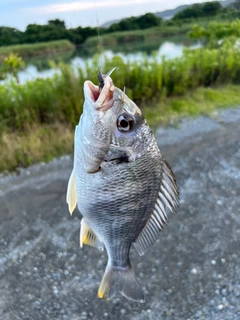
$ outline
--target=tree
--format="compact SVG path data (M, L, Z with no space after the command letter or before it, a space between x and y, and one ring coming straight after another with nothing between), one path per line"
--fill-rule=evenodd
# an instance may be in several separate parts
M213 16L220 12L222 8L222 7L219 1L211 1L213 2L208 2L204 3L202 8L203 14L203 15L208 16Z
M159 26L162 22L162 19L151 13L147 13L147 14L141 16L137 18L136 19L136 24L137 24L139 29L143 29L150 28L155 26Z
M200 4L195 4L183 10L174 15L174 20L181 19L197 18L201 16L202 16L203 12L202 9L202 5Z
M175 20L182 19L192 19L204 17L209 16L213 16L219 13L222 9L222 7L219 1L211 1L213 2L208 2L200 4L201 3L195 4L175 14L174 18Z
M64 28L63 27L61 23L61 27L57 27L55 23L50 23L46 25L42 25L32 24L28 25L24 34L24 39L26 43L33 43L47 41L58 40L65 39L69 39L69 31Z
M53 26L58 27L65 29L66 29L65 22L58 19L54 19L56 20L50 20L49 19L48 24Z
M14 28L6 27L0 27L0 46L5 46L9 45L18 44L23 42L23 32L20 31Z
M108 32L124 31L151 28L151 27L158 26L162 23L162 19L151 13L148 13L138 17L132 17L124 19L122 19L119 23L115 23L111 25L108 29Z
M121 31L125 31L130 30L138 29L138 27L136 23L135 22L135 18L133 17L129 17L131 18L124 19L119 22L119 26Z
M108 32L116 32L121 30L119 24L120 23L116 23L112 24L108 29Z

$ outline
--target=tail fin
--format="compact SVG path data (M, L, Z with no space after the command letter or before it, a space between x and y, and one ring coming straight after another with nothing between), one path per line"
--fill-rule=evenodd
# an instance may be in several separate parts
M99 288L98 293L98 298L104 298L109 299L113 297L118 291L129 300L135 301L143 303L144 301L144 296L140 287L136 279L133 271L130 266L126 267L127 268L114 267L107 265L106 269Z

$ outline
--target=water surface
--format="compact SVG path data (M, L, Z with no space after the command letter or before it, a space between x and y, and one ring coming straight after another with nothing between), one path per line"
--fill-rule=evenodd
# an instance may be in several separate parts
M194 42L190 40L185 36L176 36L167 38L142 42L135 42L113 47L105 47L100 54L110 59L115 55L121 56L124 61L139 61L144 57L153 58L153 54L161 60L164 55L166 59L172 59L182 55L183 49L187 47L191 49L197 48L201 46L201 42ZM42 78L51 77L58 71L50 66L50 61L57 63L61 61L71 65L75 69L80 68L84 69L87 61L90 66L97 52L97 48L91 47L82 47L73 52L69 52L52 56L40 57L36 57L24 60L26 66L25 70L19 71L18 75L20 83L24 83L29 80L34 80L37 78Z

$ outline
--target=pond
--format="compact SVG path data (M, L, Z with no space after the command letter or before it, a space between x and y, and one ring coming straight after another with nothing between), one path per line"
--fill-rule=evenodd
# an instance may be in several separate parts
M202 46L200 42L194 42L190 40L185 36L174 36L172 37L156 40L150 42L134 43L123 44L122 46L110 47L105 47L102 53L105 57L111 58L115 55L121 56L125 60L136 61L142 59L145 55L151 59L153 52L160 59L164 56L168 59L170 59L181 56L184 48L187 47L191 49L197 48ZM40 57L25 60L26 69L18 72L19 82L21 83L38 78L44 78L53 76L53 74L58 71L50 67L50 61L58 62L62 61L71 65L75 69L80 68L84 68L87 60L90 65L97 50L98 49L91 47L92 48L82 47L73 52L69 52L59 55L48 57Z

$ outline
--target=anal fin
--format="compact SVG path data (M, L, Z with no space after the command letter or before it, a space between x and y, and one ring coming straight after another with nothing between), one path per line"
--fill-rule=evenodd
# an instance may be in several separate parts
M80 226L80 247L84 246L82 245L84 244L92 246L97 248L101 251L105 250L104 249L104 245L102 241L101 241L87 224L84 218L82 218Z

